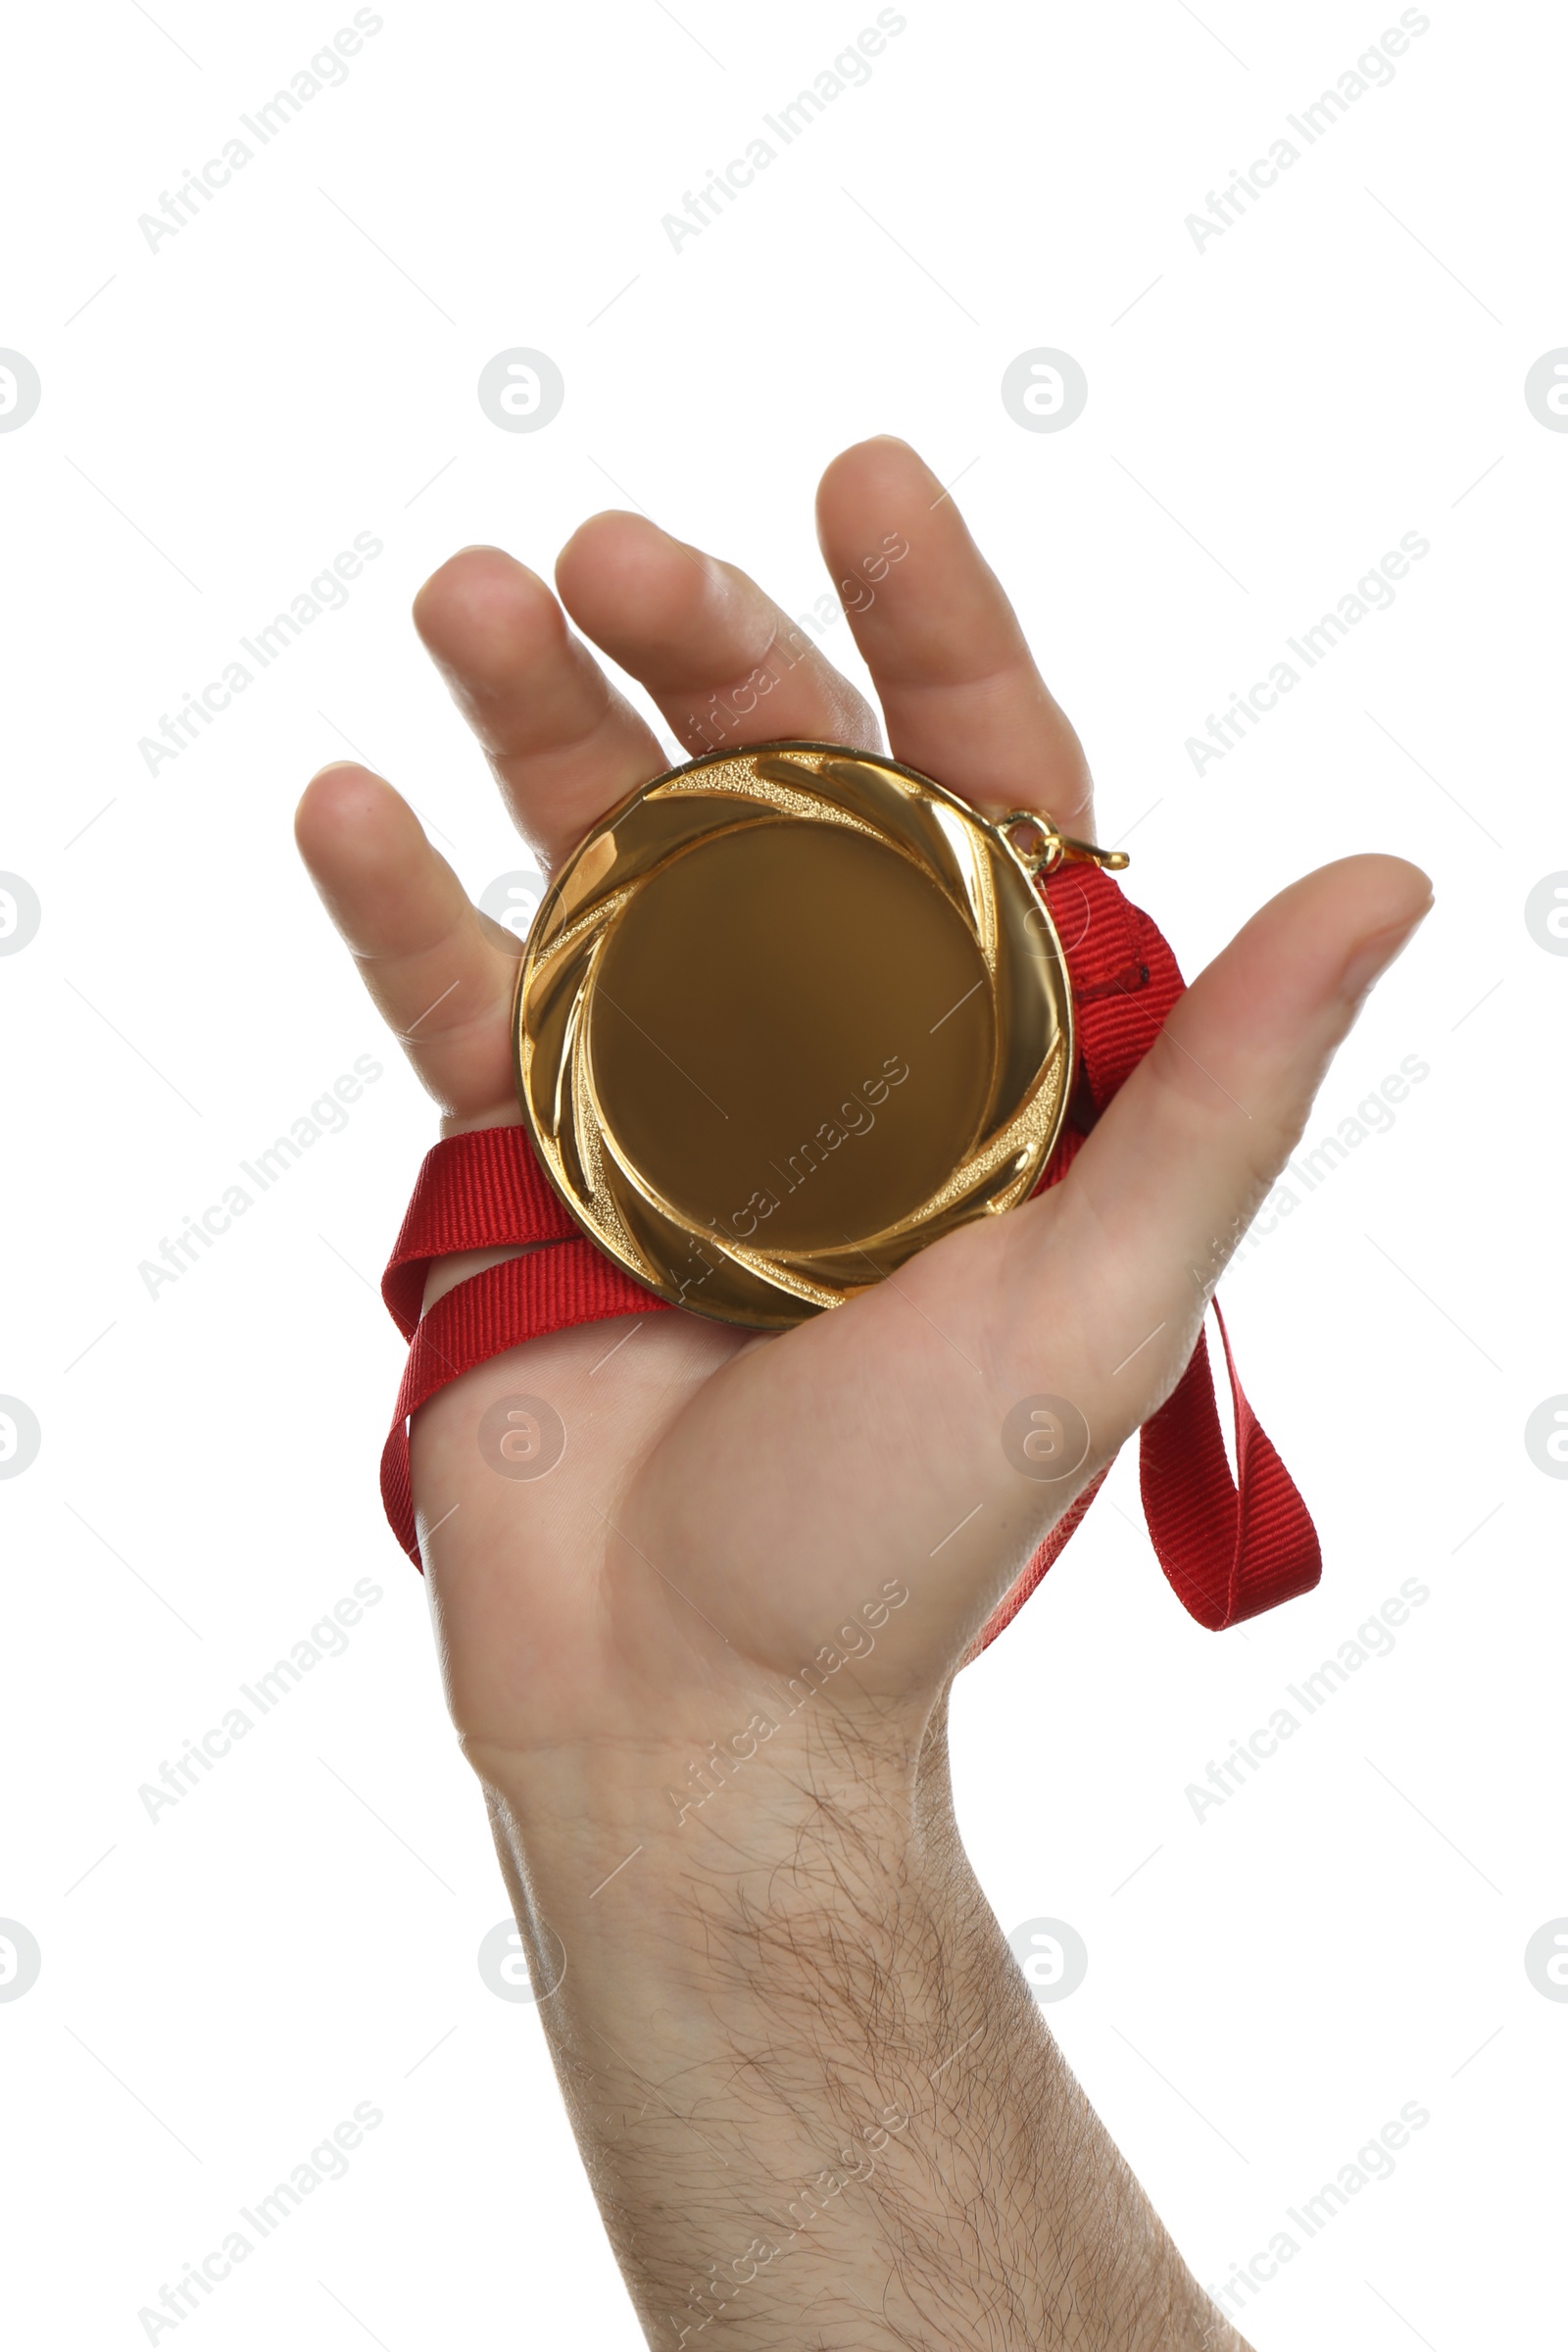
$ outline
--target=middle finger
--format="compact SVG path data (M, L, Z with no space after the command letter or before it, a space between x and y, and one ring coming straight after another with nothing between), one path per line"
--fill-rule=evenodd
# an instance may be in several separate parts
M779 739L817 739L868 751L880 747L879 723L866 700L820 654L808 626L792 618L741 570L687 545L640 515L612 511L593 517L574 534L558 560L557 584L567 611L584 632L651 693L688 757Z

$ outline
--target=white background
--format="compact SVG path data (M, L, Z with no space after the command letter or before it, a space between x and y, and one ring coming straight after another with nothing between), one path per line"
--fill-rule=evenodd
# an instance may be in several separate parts
M39 1417L37 1461L3 1484L5 1840L0 1910L37 1936L43 1973L0 2017L11 2333L30 2347L141 2344L137 2314L364 2100L384 2123L175 2332L213 2347L639 2342L568 2134L536 2015L488 1991L474 1953L505 1906L477 1797L441 1711L421 1592L380 1519L373 1476L402 1352L372 1284L432 1128L293 859L288 817L306 776L352 743L413 797L474 893L523 858L407 617L414 589L458 545L494 539L541 569L586 512L629 503L754 568L793 611L822 593L808 503L820 466L852 437L899 430L953 480L1097 766L1105 839L1136 826L1134 885L1193 971L1288 877L1350 848L1404 852L1433 872L1438 909L1345 1049L1308 1136L1330 1133L1407 1055L1431 1066L1396 1116L1241 1258L1225 1289L1250 1394L1315 1509L1327 1564L1316 1595L1218 1640L1184 1619L1143 1536L1131 1454L1039 1597L958 1690L956 1742L965 1832L1003 1925L1061 1916L1088 1941L1089 1978L1051 2022L1200 2278L1221 2282L1409 2101L1430 2124L1255 2299L1260 2348L1559 2343L1565 2006L1526 1981L1526 1938L1568 1908L1560 1760L1564 1487L1526 1456L1526 1416L1568 1385L1561 1240L1563 960L1527 934L1527 892L1565 865L1560 707L1567 442L1526 409L1526 369L1568 338L1560 210L1564 20L1544 5L1452 6L1241 221L1199 251L1184 221L1399 17L1374 0L1013 7L916 0L878 62L706 232L673 251L661 220L876 17L867 0L526 8L391 0L353 67L156 252L137 222L352 17L320 0L251 10L104 0L13 24L2 176L11 237L0 335L41 372L39 412L0 443L9 701L0 858L42 901L37 939L0 963L9 1131L1 1386ZM1199 777L1183 745L1408 531L1432 552L1248 740ZM137 744L363 531L385 552L199 741L150 774ZM194 1268L151 1298L137 1267L366 1053L385 1076ZM1184 1791L1409 1577L1431 1597L1247 1788L1199 1821ZM151 1821L136 1792L363 1578L382 1592L352 1637L182 1800ZM474 397L484 362L519 344L558 361L566 404L541 433L498 431ZM1003 368L1036 345L1075 355L1091 399L1068 431L1023 432L1001 405Z

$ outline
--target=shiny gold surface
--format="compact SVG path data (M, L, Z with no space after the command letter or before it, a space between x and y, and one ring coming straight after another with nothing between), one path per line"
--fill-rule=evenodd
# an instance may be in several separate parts
M552 883L532 925L518 977L514 1035L520 1102L543 1165L582 1228L632 1275L670 1301L732 1323L778 1329L845 1300L957 1225L1010 1208L1033 1190L1060 1131L1073 1056L1070 994L1060 944L1031 877L1074 856L1127 862L1057 835L1039 814L1016 810L994 825L939 785L891 760L821 744L790 743L706 757L640 789L597 826Z

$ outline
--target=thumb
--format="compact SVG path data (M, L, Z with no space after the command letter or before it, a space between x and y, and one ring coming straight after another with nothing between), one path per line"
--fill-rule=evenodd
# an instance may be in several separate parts
M1430 879L1416 867L1393 857L1364 856L1336 861L1291 886L1262 908L1178 1001L1158 1040L1113 1100L1080 1153L1041 1237L1054 1259L1092 1275L1101 1295L1077 1301L1091 1352L1101 1437L1118 1443L1162 1403L1185 1367L1219 1275L1298 1141L1325 1071L1377 979L1404 947L1433 903Z

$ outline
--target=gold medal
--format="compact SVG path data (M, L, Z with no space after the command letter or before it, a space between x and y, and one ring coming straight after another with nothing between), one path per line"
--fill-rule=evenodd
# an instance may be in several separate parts
M514 1021L519 1101L539 1158L575 1220L612 1260L668 1301L738 1325L781 1329L855 1296L958 1224L1010 1209L1033 1192L1062 1130L1075 1056L1071 992L1062 947L1034 880L1070 857L1122 867L1126 857L1067 840L1028 811L990 820L939 784L887 758L794 741L704 757L640 788L594 828L554 880L538 909L520 964Z

